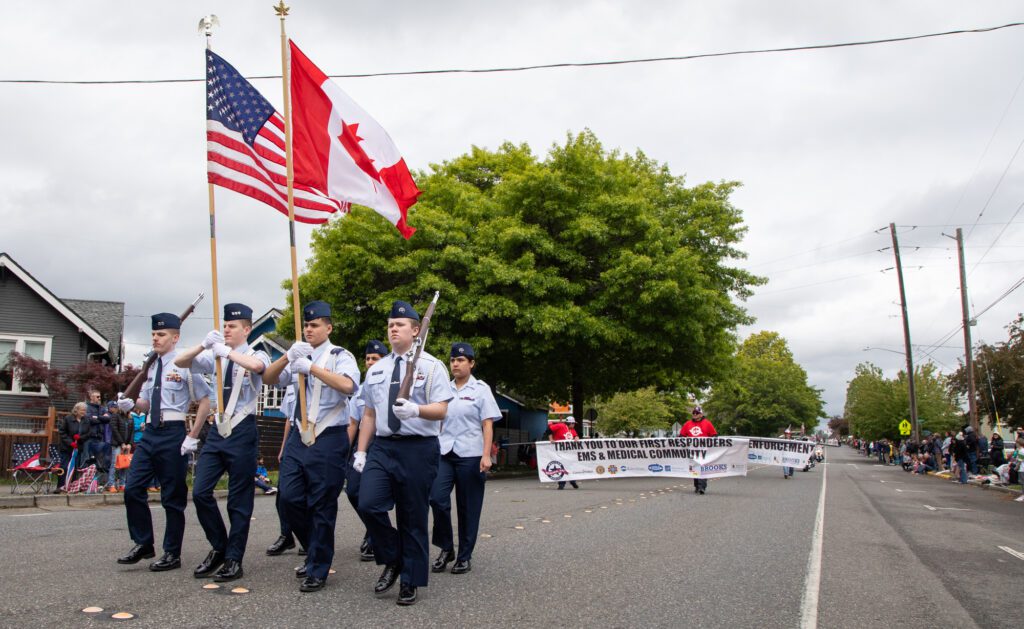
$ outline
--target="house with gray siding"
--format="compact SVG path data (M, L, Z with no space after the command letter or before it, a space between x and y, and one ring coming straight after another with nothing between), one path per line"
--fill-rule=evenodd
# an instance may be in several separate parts
M9 254L0 252L0 430L16 429L9 414L39 413L46 404L47 393L38 386L23 385L8 366L8 353L15 351L48 362L53 368L66 369L90 360L117 366L121 362L124 304L119 302L59 298L16 262Z

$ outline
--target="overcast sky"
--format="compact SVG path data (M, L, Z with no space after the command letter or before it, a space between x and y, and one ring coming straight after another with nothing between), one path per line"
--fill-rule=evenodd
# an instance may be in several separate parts
M389 131L413 169L465 153L473 145L495 149L502 141L526 142L540 155L570 132L591 128L608 148L640 149L692 183L736 179L744 185L733 197L749 228L742 265L770 279L746 305L758 322L741 334L768 328L782 333L826 400L828 413L842 413L846 384L859 361L872 360L892 376L903 364L897 285L887 224L899 225L916 357L952 371L962 353L962 333L930 348L959 326L961 316L955 245L942 235L964 227L973 310L985 309L1020 277L1024 259L1024 216L1015 214L1024 200L1024 156L1014 156L1024 138L1024 27L866 47L595 68L555 69L516 73L346 79L338 83ZM0 160L0 247L60 297L125 301L128 359L137 362L148 345L149 313L180 310L210 285L205 168L204 85L186 83L149 85L0 85L5 125ZM295 1L288 33L327 74L447 68L472 68L665 56L877 39L1011 23L1023 18L1017 2L788 1L390 2ZM22 3L0 23L0 79L102 80L203 77L203 40L195 26L208 12L220 16L213 47L245 75L280 74L279 26L267 1L93 2ZM267 206L228 191L217 189L221 300L249 302L258 313L284 303L280 282L289 276L287 221ZM986 312L973 330L975 341L1003 341L1006 325L1020 309L1021 290ZM197 342L213 322L208 300L183 333L185 343ZM281 82L262 79L253 83L280 109ZM300 260L307 256L310 226L299 225Z

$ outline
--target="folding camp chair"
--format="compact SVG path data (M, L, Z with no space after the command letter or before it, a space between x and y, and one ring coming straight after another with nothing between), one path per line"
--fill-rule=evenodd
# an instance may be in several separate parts
M59 482L60 477L63 473L60 456L56 446L50 445L49 450L49 460L44 463L40 461L41 444L35 443L13 443L12 448L12 466L8 471L12 473L12 493L25 493L29 490L33 493L49 493Z

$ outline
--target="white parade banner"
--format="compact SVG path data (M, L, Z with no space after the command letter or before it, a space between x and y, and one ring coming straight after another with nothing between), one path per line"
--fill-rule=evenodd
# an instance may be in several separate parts
M672 437L668 438L624 439L615 438L536 442L538 471L541 482L553 482L607 478L663 476L693 478L709 478L746 475L748 444L747 438L727 437Z
M814 442L809 441L763 438L749 437L749 452L748 457L751 464L755 464L800 468L807 466L816 446Z

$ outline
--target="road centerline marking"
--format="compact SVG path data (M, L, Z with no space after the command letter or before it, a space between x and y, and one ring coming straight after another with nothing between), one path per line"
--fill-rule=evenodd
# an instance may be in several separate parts
M1024 553L1021 552L1009 547L1005 546L998 546L998 548L1011 555L1019 559L1024 560Z
M801 629L816 629L818 620L818 608L820 589L824 526L824 519L827 477L827 467L824 467L822 475L822 481L815 521L815 525L812 537L811 550L808 560L804 594L801 603Z

